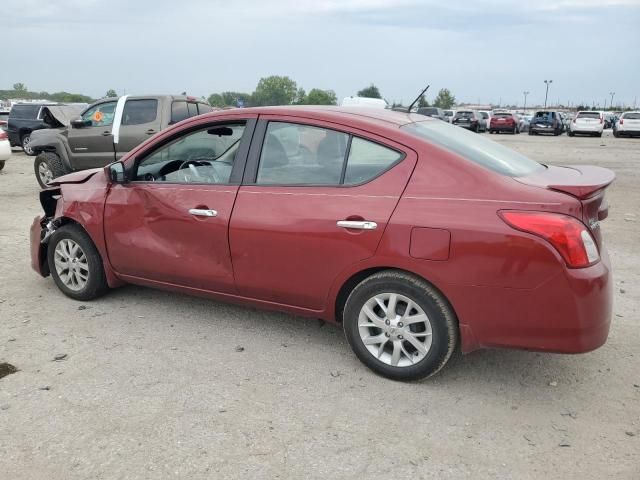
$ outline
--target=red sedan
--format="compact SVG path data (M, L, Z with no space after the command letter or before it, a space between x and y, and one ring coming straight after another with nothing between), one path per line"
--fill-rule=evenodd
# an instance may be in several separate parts
M615 179L611 171L596 167L557 167L543 165L489 140L436 119L386 110L307 107L273 107L216 112L188 119L157 135L106 168L76 172L57 179L40 196L45 215L35 218L31 232L32 267L43 276L51 274L60 291L74 299L88 301L126 282L279 310L341 323L356 355L371 369L390 378L407 380L430 376L442 368L458 346L464 352L487 347L507 347L569 353L585 352L603 345L608 335L612 306L612 284L609 260L598 224L608 215L604 189Z

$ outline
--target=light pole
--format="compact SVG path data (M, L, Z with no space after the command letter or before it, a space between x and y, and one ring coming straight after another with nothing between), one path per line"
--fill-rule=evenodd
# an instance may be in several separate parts
M610 108L613 109L613 100L615 93L616 92L609 92L609 93L611 96Z
M524 105L523 110L526 115L526 103L527 97L530 92L528 91L523 91L524 101Z
M546 90L545 99L544 108L546 111L549 87L552 82L552 80L544 80L544 82L546 85Z

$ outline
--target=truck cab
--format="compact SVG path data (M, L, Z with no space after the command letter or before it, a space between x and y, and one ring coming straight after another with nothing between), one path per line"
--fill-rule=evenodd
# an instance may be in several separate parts
M211 111L211 107L206 103L193 97L164 95L162 96L125 96L118 98L105 98L94 103L62 128L33 133L30 146L37 155L34 164L34 170L38 181L43 188L53 179L64 174L74 171L104 166L119 159L132 149L156 133L182 120Z

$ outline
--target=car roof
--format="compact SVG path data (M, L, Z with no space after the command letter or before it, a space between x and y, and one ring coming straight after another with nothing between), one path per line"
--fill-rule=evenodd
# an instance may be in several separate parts
M400 112L392 110L353 106L270 106L268 107L255 107L235 109L239 112L250 114L267 115L271 114L277 115L312 118L341 124L352 125L358 124L359 126L374 125L390 128L396 128L411 123L428 121L439 122L440 120L431 118L415 113ZM227 114L232 110L224 110L226 111L207 113L208 116L217 116Z

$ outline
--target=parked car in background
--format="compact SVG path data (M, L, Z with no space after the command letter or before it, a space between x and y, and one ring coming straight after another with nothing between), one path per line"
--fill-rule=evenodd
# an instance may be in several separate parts
M533 116L529 114L524 114L519 116L519 130L521 133L528 132L529 130L529 126Z
M0 111L0 130L8 131L8 123L9 111Z
M615 125L618 119L618 118L615 114L611 113L603 113L604 123L604 129L612 129L614 125Z
M598 137L602 136L604 125L604 117L601 111L579 111L570 124L570 129L568 133L569 136L573 136L576 134L586 134L598 136Z
M479 112L483 119L485 123L486 129L485 127L485 131L489 129L491 119L493 115L493 113L488 111L479 111Z
M367 107L372 108L385 109L390 108L386 101L382 99L363 97L353 96L345 97L342 101L341 106L348 106Z
M445 121L449 122L447 123L452 123L452 121L455 115L456 111L457 110L443 110L443 114L445 118Z
M7 132L0 128L0 172L5 166L5 162L10 158L11 154L11 146L9 141Z
M605 190L614 178L613 172L600 167L543 165L491 140L436 120L388 110L293 107L266 107L222 111L191 118L153 137L109 166L61 176L39 195L44 213L33 221L31 233L31 266L42 276L50 275L61 292L74 300L89 301L126 282L274 309L340 323L356 356L376 373L398 380L412 380L433 375L445 365L457 348L466 353L484 347L510 347L551 352L577 353L593 350L606 342L612 311L613 283L609 259L598 223L608 216Z
M615 137L628 136L640 136L640 111L629 111L622 113L615 125L613 133Z
M53 125L42 115L45 107L63 105L58 103L17 103L12 106L8 120L8 129L9 139L12 146L20 146L27 155L36 155L30 145L32 132L42 129L52 128ZM74 108L80 111L82 106L69 106L69 108Z
M76 118L65 120L59 129L33 131L30 146L35 154L34 169L37 181L43 188L54 178L73 171L104 166L118 159L154 134L173 124L194 116L212 111L212 107L195 97L163 95L159 96L125 96L118 98L105 98L91 105Z
M453 118L452 123L454 125L465 128L477 133L486 131L487 127L486 123L480 114L480 113L474 110L458 110Z
M563 129L561 118L558 111L538 111L533 116L529 126L529 135L537 135L543 133L549 133L557 136L562 133Z
M438 119L443 121L447 121L447 117L444 115L444 111L437 107L421 107L417 109L416 113Z
M568 133L570 130L570 125L573 120L574 119L576 114L574 113L564 113L563 116L563 124L564 130Z
M520 133L519 119L516 114L508 113L496 113L490 120L489 133L495 133L508 132L514 134Z

